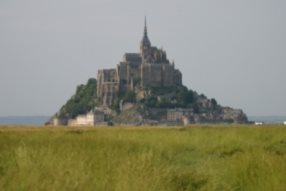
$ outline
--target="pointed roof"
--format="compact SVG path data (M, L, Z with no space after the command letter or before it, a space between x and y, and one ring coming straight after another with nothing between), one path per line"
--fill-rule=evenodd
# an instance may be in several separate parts
M151 45L151 43L148 37L147 24L146 16L145 15L144 27L144 31L143 38L141 42L141 47L150 47Z

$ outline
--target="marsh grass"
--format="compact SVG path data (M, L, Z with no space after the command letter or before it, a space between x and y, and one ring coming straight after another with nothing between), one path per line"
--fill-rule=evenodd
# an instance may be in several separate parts
M191 126L186 128L173 127L169 128L92 128L82 129L30 127L0 127L0 190L65 190L142 191L153 191L232 190L238 191L243 190L259 191L286 190L286 129L281 126L268 126L257 128L250 126Z

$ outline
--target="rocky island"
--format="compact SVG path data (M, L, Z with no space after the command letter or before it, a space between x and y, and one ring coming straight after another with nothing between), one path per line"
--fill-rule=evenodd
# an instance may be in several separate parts
M161 124L174 125L196 123L248 123L247 115L241 110L219 105L214 98L210 99L204 95L188 88L182 84L182 73L175 67L175 63L168 60L166 52L163 50L151 45L148 35L146 22L145 18L144 34L140 44L140 53L125 53L122 60L115 68L99 70L97 74L97 79L92 78L88 80L87 84L78 86L76 92L47 123L50 125L68 125L72 126L85 125L89 126L105 124L129 124L133 125L154 124Z

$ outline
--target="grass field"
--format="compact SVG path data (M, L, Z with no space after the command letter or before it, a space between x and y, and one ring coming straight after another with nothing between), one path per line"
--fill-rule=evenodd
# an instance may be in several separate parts
M286 127L280 126L264 126L258 128L254 126L191 126L186 128L173 127L165 128L98 128L82 129L31 127L0 127L0 190L18 190L22 191L45 190L72 190L119 191L180 191L205 190L266 191L286 191Z

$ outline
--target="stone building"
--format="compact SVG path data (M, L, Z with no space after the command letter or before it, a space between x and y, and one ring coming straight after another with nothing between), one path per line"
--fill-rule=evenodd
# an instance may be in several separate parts
M103 112L95 110L96 111L91 111L84 115L78 115L75 119L71 119L68 121L68 125L71 126L92 126L96 125L103 124L105 123L104 114Z
M112 104L115 99L117 99L117 95L119 90L119 81L118 70L116 69L105 69L103 70L99 70L97 76L97 95L103 105L107 105L108 106Z
M174 109L168 109L167 112L167 121L170 122L182 123L185 124L190 122L188 121L189 122L185 122L190 119L188 118L194 114L193 109L189 108L176 108Z
M140 53L125 53L121 62L117 65L115 69L107 69L99 70L97 76L97 95L101 104L105 106L109 106L113 104L118 98L118 93L137 88L141 88L153 86L153 87L164 86L173 86L182 84L182 75L180 71L175 68L175 64L170 62L168 59L165 51L154 46L152 46L148 36L146 21L146 17L145 19L144 34L140 44Z

